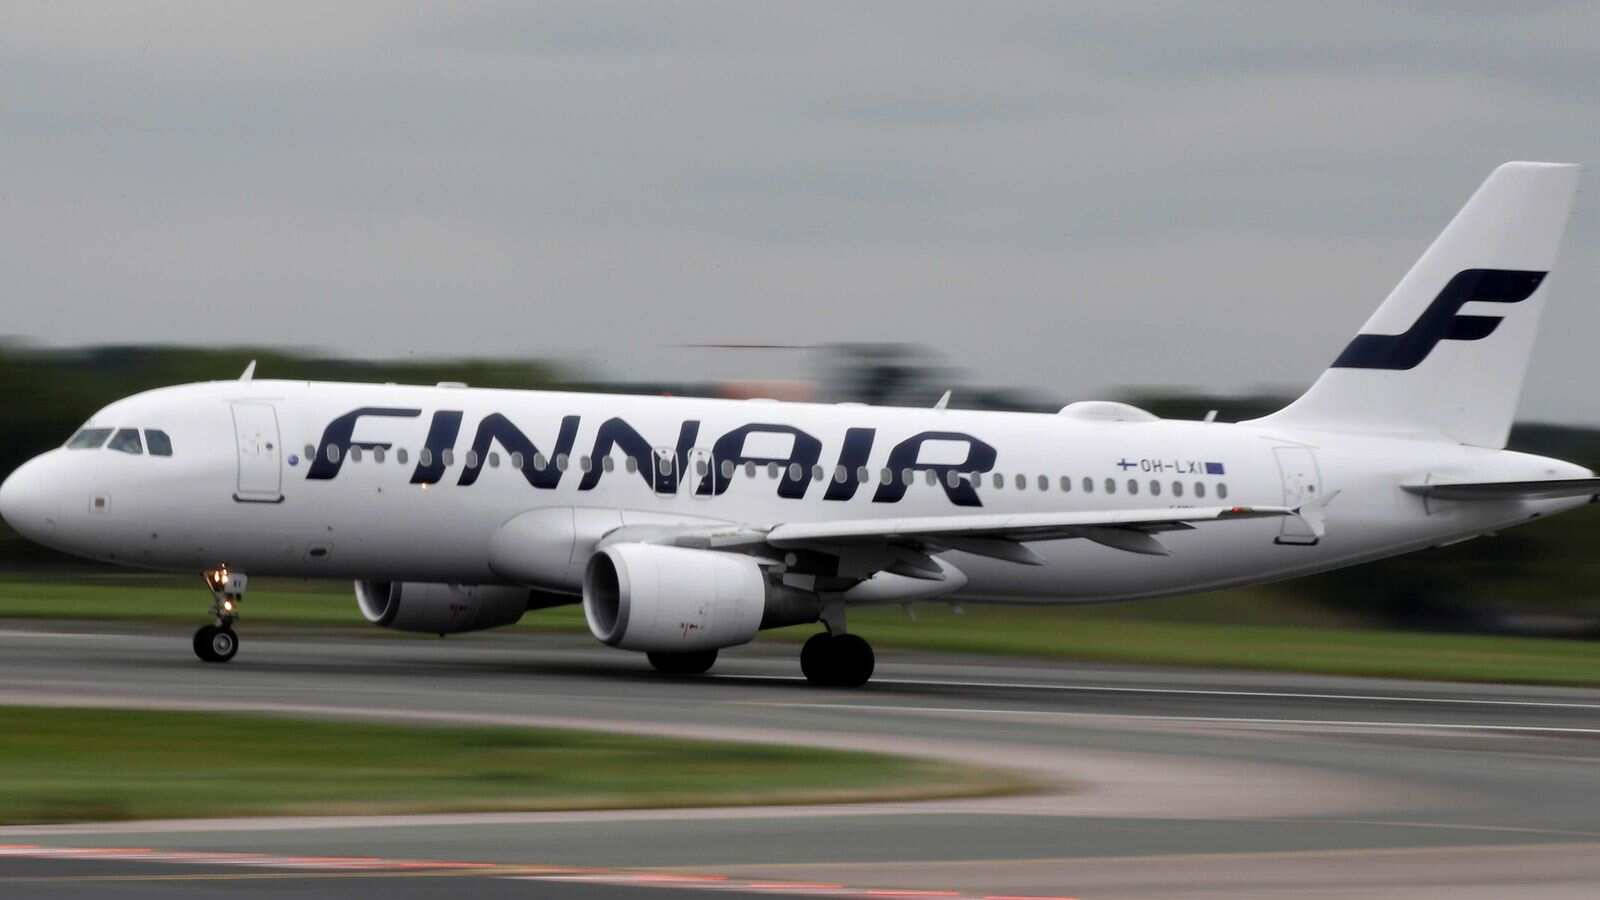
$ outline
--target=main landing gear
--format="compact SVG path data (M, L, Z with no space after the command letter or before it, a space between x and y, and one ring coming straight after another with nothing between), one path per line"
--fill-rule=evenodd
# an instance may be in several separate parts
M811 685L841 687L860 687L869 680L875 668L875 655L869 643L858 635L845 632L843 605L825 609L822 619L829 630L814 635L803 644L800 660L802 672Z
M247 578L244 574L230 572L224 565L202 573L213 596L212 614L216 624L203 626L196 631L193 640L194 651L201 660L214 663L226 662L232 659L238 650L239 640L232 626L239 616L239 609L247 584Z

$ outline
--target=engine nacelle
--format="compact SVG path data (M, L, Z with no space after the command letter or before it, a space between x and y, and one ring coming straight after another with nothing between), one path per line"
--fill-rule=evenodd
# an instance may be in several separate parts
M815 595L770 583L755 559L730 553L639 543L621 543L602 548L590 558L583 581L583 609L591 632L600 642L624 649L655 652L691 652L732 646L749 642L760 628L817 620L821 602Z
M401 631L431 633L440 635L480 630L514 624L532 606L529 589L516 587L411 582L355 581L355 592L359 610L367 621L380 626Z

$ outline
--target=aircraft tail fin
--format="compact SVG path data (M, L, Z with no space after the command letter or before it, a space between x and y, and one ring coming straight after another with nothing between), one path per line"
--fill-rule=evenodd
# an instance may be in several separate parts
M1343 430L1436 435L1465 445L1504 448L1533 346L1546 291L1540 289L1553 266L1577 188L1579 165L1511 161L1496 168L1314 385L1294 403L1259 422Z

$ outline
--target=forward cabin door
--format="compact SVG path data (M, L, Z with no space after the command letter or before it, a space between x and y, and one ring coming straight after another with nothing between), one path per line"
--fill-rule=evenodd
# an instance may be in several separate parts
M233 498L237 501L277 503L283 500L281 489L281 449L275 409L269 404L256 402L235 402L232 407L238 457L236 491Z
M1277 447L1274 452L1282 481L1284 506L1296 508L1320 501L1321 489L1319 472L1313 450L1305 447ZM1279 544L1308 546L1318 543L1318 538L1299 516L1287 516L1280 519L1280 533L1275 542Z

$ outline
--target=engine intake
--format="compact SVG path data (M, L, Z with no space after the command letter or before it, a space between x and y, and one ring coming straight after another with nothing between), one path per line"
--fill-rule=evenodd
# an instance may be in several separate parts
M527 588L412 582L355 581L355 592L359 610L368 622L396 630L444 635L499 627L516 623L527 610L541 605Z
M619 543L600 549L589 560L583 583L583 607L590 632L603 643L624 649L655 652L687 652L714 649L746 643L762 628L817 620L821 602L815 595L770 583L756 560L737 554L640 543Z

